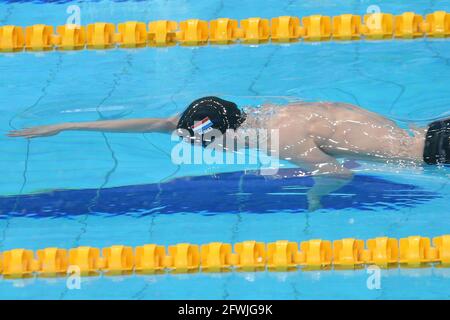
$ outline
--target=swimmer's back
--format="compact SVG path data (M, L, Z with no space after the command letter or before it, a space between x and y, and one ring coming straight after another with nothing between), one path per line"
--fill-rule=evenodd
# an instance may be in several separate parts
M349 104L323 102L325 103L295 103L279 108L275 116L270 119L267 124L271 128L280 128L280 145L287 145L297 148L299 152L304 152L299 146L301 141L308 138L313 138L317 146L327 153L334 156L352 156L357 158L396 159L422 161L423 145L423 137L412 137L404 130L400 128L391 120L377 114Z

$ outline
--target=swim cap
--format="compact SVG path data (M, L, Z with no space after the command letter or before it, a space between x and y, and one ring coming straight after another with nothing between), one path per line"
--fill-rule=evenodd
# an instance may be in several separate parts
M240 110L235 103L212 96L207 96L193 101L182 114L178 123L177 129L184 129L188 131L192 137L197 134L201 136L212 129L218 130L223 134L229 129L236 130L245 120L245 113Z

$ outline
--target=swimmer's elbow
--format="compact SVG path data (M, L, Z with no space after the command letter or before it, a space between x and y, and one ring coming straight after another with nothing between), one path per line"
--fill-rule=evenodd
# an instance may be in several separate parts
M353 171L344 167L343 167L335 174L339 177L346 179L352 179L354 175Z
M335 170L329 173L332 175L343 179L352 179L353 177L353 172L349 169L345 167L340 164L339 164L335 166Z

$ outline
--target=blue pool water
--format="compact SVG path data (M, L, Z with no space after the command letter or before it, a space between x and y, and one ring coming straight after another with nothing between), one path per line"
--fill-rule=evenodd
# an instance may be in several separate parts
M134 246L150 243L167 245L183 242L200 244L212 241L235 242L252 239L267 242L283 239L299 241L315 238L332 240L348 237L367 239L379 236L402 237L416 234L431 237L450 233L449 208L450 192L448 168L402 167L361 162L355 165L356 176L352 183L324 199L323 209L310 214L306 209L305 192L313 183L309 178L292 177L292 164L283 161L279 178L255 175L258 165L174 165L169 158L173 143L163 134L106 134L87 132L69 132L53 137L29 140L7 138L4 134L15 128L69 121L169 116L181 111L191 101L200 96L213 94L232 99L239 104L285 103L295 100L349 102L397 120L402 125L409 119L420 125L449 114L450 92L450 41L421 39L412 41L294 43L289 45L178 47L154 49L0 54L0 251L23 247L35 250L52 246L68 248L80 245L99 247L121 244ZM237 299L241 298L292 299L320 298L393 299L399 298L450 299L450 269L424 268L382 270L381 289L369 290L366 285L367 271L314 271L171 275L83 278L81 290L68 290L64 278L48 279L0 280L0 298L17 299L26 298L73 299L83 298L170 299ZM68 16L66 10L69 5L79 5L82 24L99 21L118 22L129 20L149 21L159 19L181 20L194 17L209 20L222 16L240 19L252 16L271 17L282 15L303 16L318 13L333 15L344 13L364 14L370 5L378 5L382 11L396 14L408 11L424 14L438 10L450 11L450 3L429 0L401 1L326 0L284 1L156 1L103 2L0 1L0 25L64 24Z

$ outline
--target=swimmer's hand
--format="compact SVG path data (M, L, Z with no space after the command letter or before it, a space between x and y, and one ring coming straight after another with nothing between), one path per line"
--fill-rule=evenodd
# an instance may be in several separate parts
M42 137L53 136L57 134L66 129L65 124L58 124L56 125L37 126L35 127L22 129L20 130L14 130L10 131L7 135L10 137L21 137L31 139L31 138Z
M307 193L308 206L308 210L309 212L313 212L317 210L322 209L321 198L321 197Z
M307 193L308 207L308 211L312 212L321 209L322 205L321 201L323 197L329 195L333 192L340 189L346 185L351 181L353 176L352 172L347 169L343 168L337 173L329 173L321 175L313 176L315 184L309 189Z

